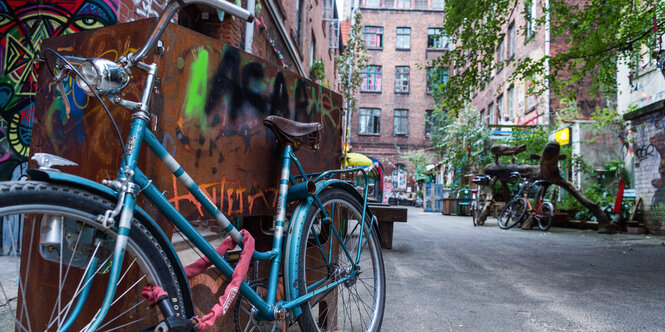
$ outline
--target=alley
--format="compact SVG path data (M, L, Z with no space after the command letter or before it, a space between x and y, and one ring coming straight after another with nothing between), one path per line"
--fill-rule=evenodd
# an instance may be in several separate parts
M424 213L421 209L409 208L408 223L396 223L392 250L384 250L384 257L388 290L383 330L389 331L652 331L665 329L662 313L665 308L665 238L627 235L602 235L592 231L553 228L548 232L499 229L494 218L483 227L473 227L470 217L443 216L439 213Z

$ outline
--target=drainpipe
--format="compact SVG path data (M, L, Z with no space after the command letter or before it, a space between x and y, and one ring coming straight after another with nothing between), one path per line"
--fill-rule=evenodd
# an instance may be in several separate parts
M252 54L252 46L254 31L254 22L249 23L248 21L246 24L244 50L249 53ZM254 14L255 10L255 0L248 0L247 3L247 9L250 13Z
M550 9L549 0L544 0L545 20L545 34L544 38L545 60L545 73L546 77L550 75L550 65L549 58L551 54L550 45ZM545 98L546 96L545 105L546 114L545 121L545 125L549 126L551 117L550 100L551 96L549 79L546 79L546 89Z

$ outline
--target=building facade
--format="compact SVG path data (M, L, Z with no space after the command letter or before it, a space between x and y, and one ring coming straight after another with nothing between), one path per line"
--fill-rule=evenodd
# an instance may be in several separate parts
M665 79L658 57L654 55L654 50L659 48L657 46L653 49L644 47L640 55L633 59L627 59L619 65L617 73L618 92L617 97L617 107L619 112L624 114L624 119L628 120L631 145L631 149L625 155L626 162L632 169L632 178L636 195L643 200L642 204L643 218L650 233L665 234Z
M530 88L534 83L543 78L534 77L511 82L507 81L516 69L510 64L502 66L501 63L506 63L513 58L538 60L548 56L553 56L567 49L566 38L551 38L549 19L546 8L549 2L540 0L523 0L518 2L517 7L507 19L507 23L502 29L502 40L498 47L495 59L498 65L496 70L491 73L491 77L485 88L473 93L471 105L478 111L480 121L490 125L550 125L551 121L557 110L567 106L561 104L561 99L550 92L549 87L541 94L533 93ZM582 119L588 119L596 108L607 106L607 100L599 97L590 95L585 81L567 88L575 91L577 106ZM571 76L569 70L560 70L558 76L562 81ZM580 3L584 1L575 0L570 3ZM537 23L543 21L542 25Z
M414 149L426 149L430 147L426 122L427 113L432 111L434 101L428 89L428 76L427 63L441 55L447 48L447 39L439 34L443 19L443 1L416 1L362 0L359 9L363 14L363 36L370 58L369 66L362 71L363 79L358 97L358 112L352 117L350 142L352 151L362 153L381 162L387 176L392 176L392 190L405 191L413 181L412 170L408 169L406 162L400 158L399 153Z

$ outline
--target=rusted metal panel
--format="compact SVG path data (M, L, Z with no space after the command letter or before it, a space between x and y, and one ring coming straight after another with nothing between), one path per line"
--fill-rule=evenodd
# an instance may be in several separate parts
M324 125L319 153L305 150L297 152L307 171L317 171L339 167L340 156L341 112L342 96L308 80L237 49L179 26L171 25L162 37L165 49L163 56L152 55L150 60L158 64L161 83L153 97L152 110L159 118L155 135L227 216L271 215L276 204L281 148L270 131L261 122L268 115L275 114L303 122L319 121ZM120 160L120 146L109 119L97 102L82 95L80 90L74 89L69 97L77 100L71 115L67 118L61 102L54 94L50 76L44 65L40 71L40 80L32 151L54 153L77 162L81 166L66 170L98 181L115 176ZM43 46L85 57L97 56L115 59L125 51L139 48L152 26L152 20L144 20L47 40ZM165 167L155 164L159 160L149 152L144 153L139 167L163 190L167 190L166 196L189 220L204 220L208 218L184 187L176 184L175 179ZM126 134L129 124L129 111L111 106L111 111L118 122L122 132ZM142 79L136 76L126 92L126 99L137 100Z
M160 85L153 96L152 110L159 118L155 135L227 216L257 216L272 215L276 203L281 151L274 136L262 123L264 116L275 114L299 121L318 121L324 124L319 152L305 150L296 152L307 171L318 171L339 167L341 154L341 96L312 82L232 47L172 24L162 38L165 49L163 57L151 54L147 60L159 64ZM64 167L65 171L98 181L115 177L121 158L121 147L110 120L98 102L89 98L69 82L67 96L73 108L68 117L61 99L56 93L46 66L40 66L31 152L53 153L79 163L79 167ZM52 48L64 54L115 59L139 48L149 33L154 20L143 20L46 40L41 49ZM145 149L139 164L142 169L189 220L207 223L212 218L205 214L183 186L176 183L172 175L149 150ZM53 286L53 264L31 270L30 277L35 286L27 291L30 298L44 298L43 289ZM123 135L128 133L131 112L107 103ZM136 76L125 91L124 99L138 100L143 77L135 70ZM151 206L141 202L168 234L172 229ZM29 225L24 232L23 251L29 250L30 235L38 236L38 230ZM210 292L205 281L194 281L195 298ZM104 292L102 288L93 290L91 297L101 301ZM21 270L40 264L23 260ZM259 218L247 218L246 224ZM138 292L126 296L141 297ZM202 309L197 306L197 314L208 309Z

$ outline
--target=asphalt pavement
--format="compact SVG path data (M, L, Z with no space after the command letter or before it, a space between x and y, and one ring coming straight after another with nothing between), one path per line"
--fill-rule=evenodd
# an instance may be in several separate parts
M392 250L383 250L387 279L387 298L382 331L665 331L665 237L620 234L606 235L593 231L553 228L549 232L499 229L495 219L489 219L485 226L474 227L470 217L444 216L439 213L424 213L421 209L409 208L408 223L395 223Z
M549 231L499 230L495 219L489 219L485 226L473 227L470 217L444 216L439 213L423 213L422 209L408 208L408 223L394 223L393 249L383 249L387 279L387 297L382 331L638 331L665 331L665 237L620 234L606 235L593 231L553 228ZM0 256L0 280L15 307L17 257ZM11 310L3 305L0 309L0 331L11 330ZM0 303L6 303L0 292Z

